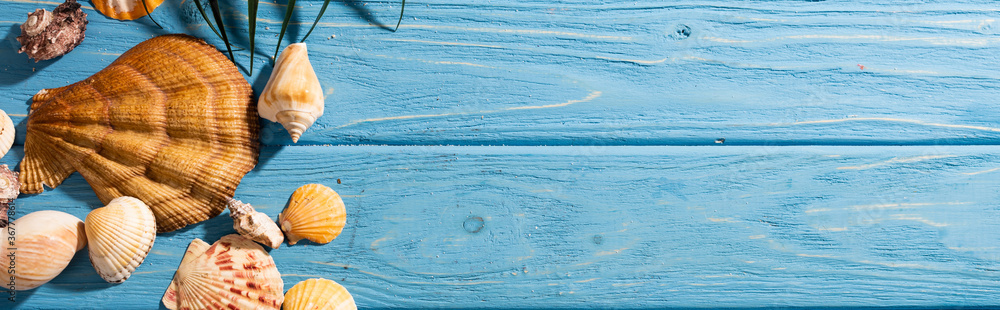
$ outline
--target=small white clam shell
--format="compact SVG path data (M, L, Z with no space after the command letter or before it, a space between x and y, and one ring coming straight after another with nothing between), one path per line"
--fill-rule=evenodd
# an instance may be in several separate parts
M9 274L8 268L3 268L4 279L12 279L15 284L15 290L22 291L36 288L46 283L54 278L66 268L76 252L84 248L87 244L84 229L84 222L72 215L57 211L45 210L30 213L10 223L16 235L12 249L16 258L16 268L14 274Z
M297 142L303 132L311 126L324 112L324 103L323 91L316 74L309 61L305 42L288 45L275 62L274 69L260 97L258 104L258 111L260 116L268 120L281 123L289 133L292 138L293 142Z
M105 280L112 283L117 283L125 281L143 261L153 245L156 233L155 218L153 212L140 200L132 197L124 196L112 200L107 206L93 210L86 218L86 232L89 244L89 253L91 262L99 275Z

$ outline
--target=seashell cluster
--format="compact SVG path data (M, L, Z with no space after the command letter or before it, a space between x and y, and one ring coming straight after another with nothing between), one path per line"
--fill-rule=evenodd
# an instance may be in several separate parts
M92 0L95 9L108 17L120 20L132 20L146 16L161 4L164 0Z
M11 222L10 226L16 229L16 239L8 251L16 258L17 268L14 274L8 273L8 268L3 268L4 279L11 279L15 284L15 290L22 291L36 288L46 283L54 278L65 269L76 252L84 248L87 244L84 222L72 215L57 211L45 210L33 212Z
M351 294L341 285L334 281L320 278L313 278L298 283L289 289L285 295L284 310L356 310L357 306Z
M10 149L13 144L15 137L15 126L11 118L2 110L0 110L0 157L4 156Z
M11 171L7 165L5 164L0 165L0 228L7 227L8 223L8 210L10 203L16 199L19 193L19 188L18 173Z
M107 282L118 283L125 281L142 262L152 248L156 235L155 218L152 212L141 200L131 197L124 196L112 200L107 206L93 210L87 215L85 223L86 233L89 245L89 257L98 274Z
M189 246L175 275L162 299L164 306L170 310L183 309L278 309L284 300L282 279L271 257L261 246L240 235L232 234L223 237L211 246L199 239L195 239Z
M37 62L54 58L68 53L81 43L85 37L87 21L87 14L81 10L81 5L74 0L67 0L59 5L51 12L41 9L37 9L28 15L27 21L20 26L21 32L17 39L21 46L17 53L25 53Z
M260 116L271 121L281 123L291 136L293 142L297 142L304 131L308 129L324 112L324 104L323 91L315 72L309 61L305 43L294 43L285 48L276 61L274 68L264 89L259 99L258 108Z
M234 221L234 229L241 235L245 237L274 249L278 248L284 240L284 236L278 226L270 217L263 213L255 211L251 205L234 199L230 199L227 204L231 217Z
M238 69L213 46L188 35L164 35L142 42L123 54L106 68L83 81L64 87L43 90L34 96L27 122L27 131L21 168L21 191L28 194L41 193L45 185L54 188L76 170L83 176L104 204L120 196L131 196L144 201L154 213L158 232L169 232L219 215L245 174L256 165L259 148L259 119L252 103L252 90Z
M279 222L281 229L285 232L289 245L293 245L303 238L319 244L325 244L336 238L342 231L346 223L346 210L342 199L335 191L328 187L320 184L307 184L293 192L288 206L279 216Z

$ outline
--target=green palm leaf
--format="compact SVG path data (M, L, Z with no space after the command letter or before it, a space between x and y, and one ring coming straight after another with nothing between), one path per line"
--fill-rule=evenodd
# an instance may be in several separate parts
M250 67L250 76L253 72L254 59L255 35L256 22L258 3L259 0L248 0L249 29Z
M225 42L231 61L234 61L234 57L233 55L231 46L226 33L224 24L221 15L221 11L218 4L218 0L209 0L210 7L212 11L219 29L219 33L221 33L224 42Z
M310 29L300 42L304 42L315 28L318 23L325 12L330 1L331 0L325 0L323 5L320 10L318 15L314 23Z
M282 24L279 34L279 39L276 45L276 49L274 55L275 60L277 59L283 37L286 31L289 22L291 18L295 3L295 0L288 0L288 5L287 3L286 12Z
M163 27L157 22L153 18L150 11L149 12L148 6L146 2L146 0L141 0L142 3L147 17L152 21L161 29L163 29Z

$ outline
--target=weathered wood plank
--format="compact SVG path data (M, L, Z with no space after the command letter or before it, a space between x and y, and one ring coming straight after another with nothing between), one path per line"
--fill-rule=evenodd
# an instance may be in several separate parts
M296 186L316 182L328 185L344 195L350 217L343 234L330 244L285 246L271 252L288 286L307 278L320 276L338 280L352 292L362 308L510 308L615 307L638 308L723 306L740 307L803 306L998 306L1000 195L1000 146L825 147L296 147L265 147L261 164L242 181L236 196L275 218ZM193 227L158 236L151 255L132 278L120 285L103 284L84 255L78 255L65 273L42 288L18 295L22 309L61 307L65 305L104 307L112 299L120 309L156 307L187 244L195 237L213 241L233 231L226 214ZM81 217L100 204L85 182L76 174L57 189L17 200L18 213L55 208ZM3 160L14 164L21 154L18 148Z
M724 137L726 144L783 145L842 144L995 144L1000 142L1000 109L993 109L1000 85L994 48L998 45L996 11L991 2L965 1L901 4L830 1L821 2L775 1L732 4L727 1L699 1L681 4L646 1L611 3L595 1L518 1L514 2L436 0L411 3L400 31L393 33L378 25L394 23L398 8L397 2L333 2L322 24L309 40L313 62L328 93L326 114L303 138L302 144L483 145L706 145ZM35 64L16 52L17 25L29 11L54 2L26 0L3 0L0 25L8 29L5 44L0 44L2 107L22 122L27 109L26 101L39 89L66 85L97 71L129 47L156 34L186 32L219 42L204 25L189 1L170 1L154 13L166 29L157 29L147 20L124 22L109 20L91 9L88 36L83 45L59 60ZM270 71L266 57L272 54L283 6L272 2L261 6L255 74L249 78L260 92ZM317 1L302 1L287 41L300 39L321 5ZM237 47L245 47L245 12L241 2L234 7L224 5ZM275 145L291 142L279 125L267 123L264 143ZM238 63L245 68L250 61L247 50L237 52Z

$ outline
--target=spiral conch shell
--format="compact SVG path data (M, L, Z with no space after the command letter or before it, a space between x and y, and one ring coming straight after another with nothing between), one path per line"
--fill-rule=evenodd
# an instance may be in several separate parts
M259 243L266 245L273 249L278 248L284 239L282 232L274 221L264 213L255 211L251 205L234 199L230 199L227 204L231 217L234 221L234 229L241 235Z
M336 238L341 232L346 223L346 209L341 197L332 189L320 184L307 184L297 189L292 195L288 207L280 214L278 221L288 240L290 246L304 238L319 244L325 244Z
M314 278L300 282L289 289L285 295L284 310L356 310L357 306L351 294L341 285L331 280L319 278Z
M13 144L15 137L15 126L11 118L2 110L0 110L0 157L4 156L10 149Z
M251 88L237 68L213 46L188 35L164 35L142 42L123 54L106 68L82 81L65 87L43 90L34 96L28 120L21 172L21 193L41 193L44 185L54 188L73 172L78 171L86 179L102 202L106 204L116 197L129 196L143 200L155 214L158 232L168 232L219 215L244 175L256 165L259 148L259 119L253 105Z
M276 61L274 69L259 99L258 109L260 116L271 121L281 123L291 136L293 142L297 142L304 131L308 129L324 112L324 104L323 91L315 72L309 61L305 42L288 45Z
M107 206L93 210L86 218L85 224L89 247L89 257L98 274L107 282L118 283L125 281L142 262L152 247L156 236L155 219L153 213L142 201L132 197L124 196L112 200Z
M175 275L162 299L163 304L169 309L278 309L284 300L282 280L273 260L261 246L240 235L232 234L223 237L211 246L199 239L192 240Z
M8 268L3 268L4 279L12 279L16 290L29 290L41 286L54 278L66 268L76 252L84 248L87 244L84 222L72 215L57 211L46 210L33 212L15 220L9 224L16 232L16 238L13 245L6 252L12 252L16 260L15 274L8 274Z

